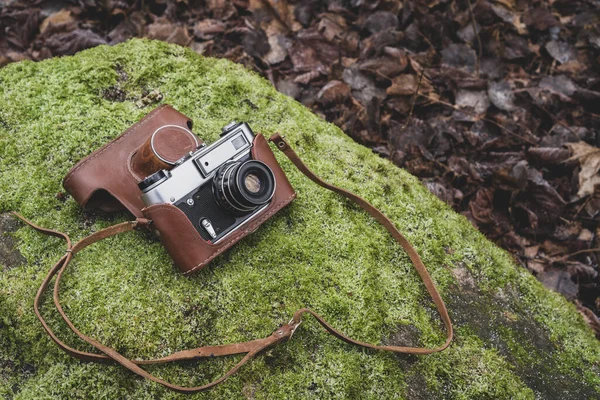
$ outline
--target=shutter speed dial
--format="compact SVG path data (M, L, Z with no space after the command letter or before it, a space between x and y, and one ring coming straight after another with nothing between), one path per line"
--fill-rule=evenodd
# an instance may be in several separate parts
M220 135L222 137L228 133L235 127L240 124L236 121L232 121L224 127L223 126L222 131Z
M164 170L161 170L147 177L138 184L139 189L144 193L154 187L166 180L170 175L168 171Z

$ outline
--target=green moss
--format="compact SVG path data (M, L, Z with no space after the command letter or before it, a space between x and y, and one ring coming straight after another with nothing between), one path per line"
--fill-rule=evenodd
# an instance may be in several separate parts
M68 232L75 240L103 227L131 218L125 214L84 213L72 198L62 199L61 179L75 162L110 140L157 105L140 108L136 105L148 92L157 91L170 104L194 120L194 131L209 143L217 138L220 127L233 120L248 121L257 133L283 132L309 166L327 180L364 196L388 215L415 245L440 288L458 328L456 341L447 352L430 356L410 357L367 351L340 342L324 332L313 320L307 319L292 340L262 355L224 384L195 398L410 398L426 393L428 398L529 398L555 392L557 398L597 397L600 392L600 346L571 304L544 289L535 279L515 265L510 256L484 239L469 223L431 195L413 176L371 153L291 99L279 94L262 78L226 60L203 58L183 48L158 42L135 40L113 47L100 46L72 57L14 64L0 70L0 211L17 210L42 225ZM65 277L60 298L73 322L83 331L133 357L159 357L185 348L265 337L305 304L326 317L334 326L365 342L437 346L445 337L437 315L408 258L381 227L352 204L310 182L280 154L276 154L299 196L296 201L257 231L190 279L177 272L161 245L148 235L137 232L106 240L82 252ZM26 263L0 272L0 395L19 398L93 397L180 398L159 385L135 378L118 366L84 364L63 354L44 333L32 310L33 297L48 268L63 254L65 244L24 227L13 233ZM205 383L232 366L239 357L148 368L159 376L187 386ZM60 320L47 298L42 309L53 329L69 343L85 349ZM525 372L527 365L550 365L553 371L539 370L544 379L538 382Z

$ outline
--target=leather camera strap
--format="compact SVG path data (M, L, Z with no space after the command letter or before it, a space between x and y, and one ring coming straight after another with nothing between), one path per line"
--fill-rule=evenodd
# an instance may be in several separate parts
M351 200L360 206L384 226L408 254L434 302L446 328L447 338L443 346L431 348L373 345L355 340L345 335L331 326L317 313L307 308L303 308L295 312L291 320L277 329L269 337L238 343L203 347L176 352L161 358L146 360L131 360L113 349L84 334L77 329L61 307L59 296L60 279L74 255L86 247L102 239L150 225L152 221L142 218L114 225L91 234L73 245L67 234L37 226L16 212L16 216L35 229L43 233L64 239L67 244L66 254L48 271L35 297L34 310L44 329L55 343L63 350L72 356L84 361L103 362L115 361L136 374L161 384L172 390L183 393L193 393L209 389L222 382L232 375L257 354L274 345L290 338L302 321L302 315L306 313L313 315L326 330L344 342L372 349L413 354L428 354L441 351L448 347L452 340L453 334L452 324L444 303L419 255L408 241L395 227L392 221L383 215L379 210L362 198L348 191L325 182L309 170L288 144L278 133L269 138L294 164L298 169L314 182ZM177 361L230 355L245 354L243 358L232 368L219 378L203 386L189 387L175 385L145 371L140 365L159 364ZM72 331L103 354L90 353L74 349L60 340L45 321L39 309L42 297L55 275L53 299L59 313Z

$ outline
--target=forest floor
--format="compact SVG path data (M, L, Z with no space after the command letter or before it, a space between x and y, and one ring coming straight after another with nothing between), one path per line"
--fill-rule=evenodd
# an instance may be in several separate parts
M0 66L25 59L38 60L70 54L98 45L119 43L133 37L145 37L184 45L203 55L226 58L242 64L268 78L277 89L304 104L358 141L419 177L430 191L461 213L491 239L507 250L545 285L572 300L600 338L600 279L597 272L600 255L600 68L600 0L545 0L399 1L233 0L137 1L132 5L124 1L28 1L0 1ZM103 95L119 102L127 98L117 87Z

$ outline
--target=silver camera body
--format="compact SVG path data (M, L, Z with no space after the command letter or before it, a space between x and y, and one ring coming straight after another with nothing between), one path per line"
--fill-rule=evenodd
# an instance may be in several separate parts
M171 204L183 211L203 238L213 243L220 241L267 206L272 198L275 190L275 180L271 169L260 161L252 159L251 150L255 135L247 124L232 122L223 129L220 139L209 146L203 145L177 161L171 170L161 170L143 180L138 185L142 192L141 199L146 206L158 204Z

